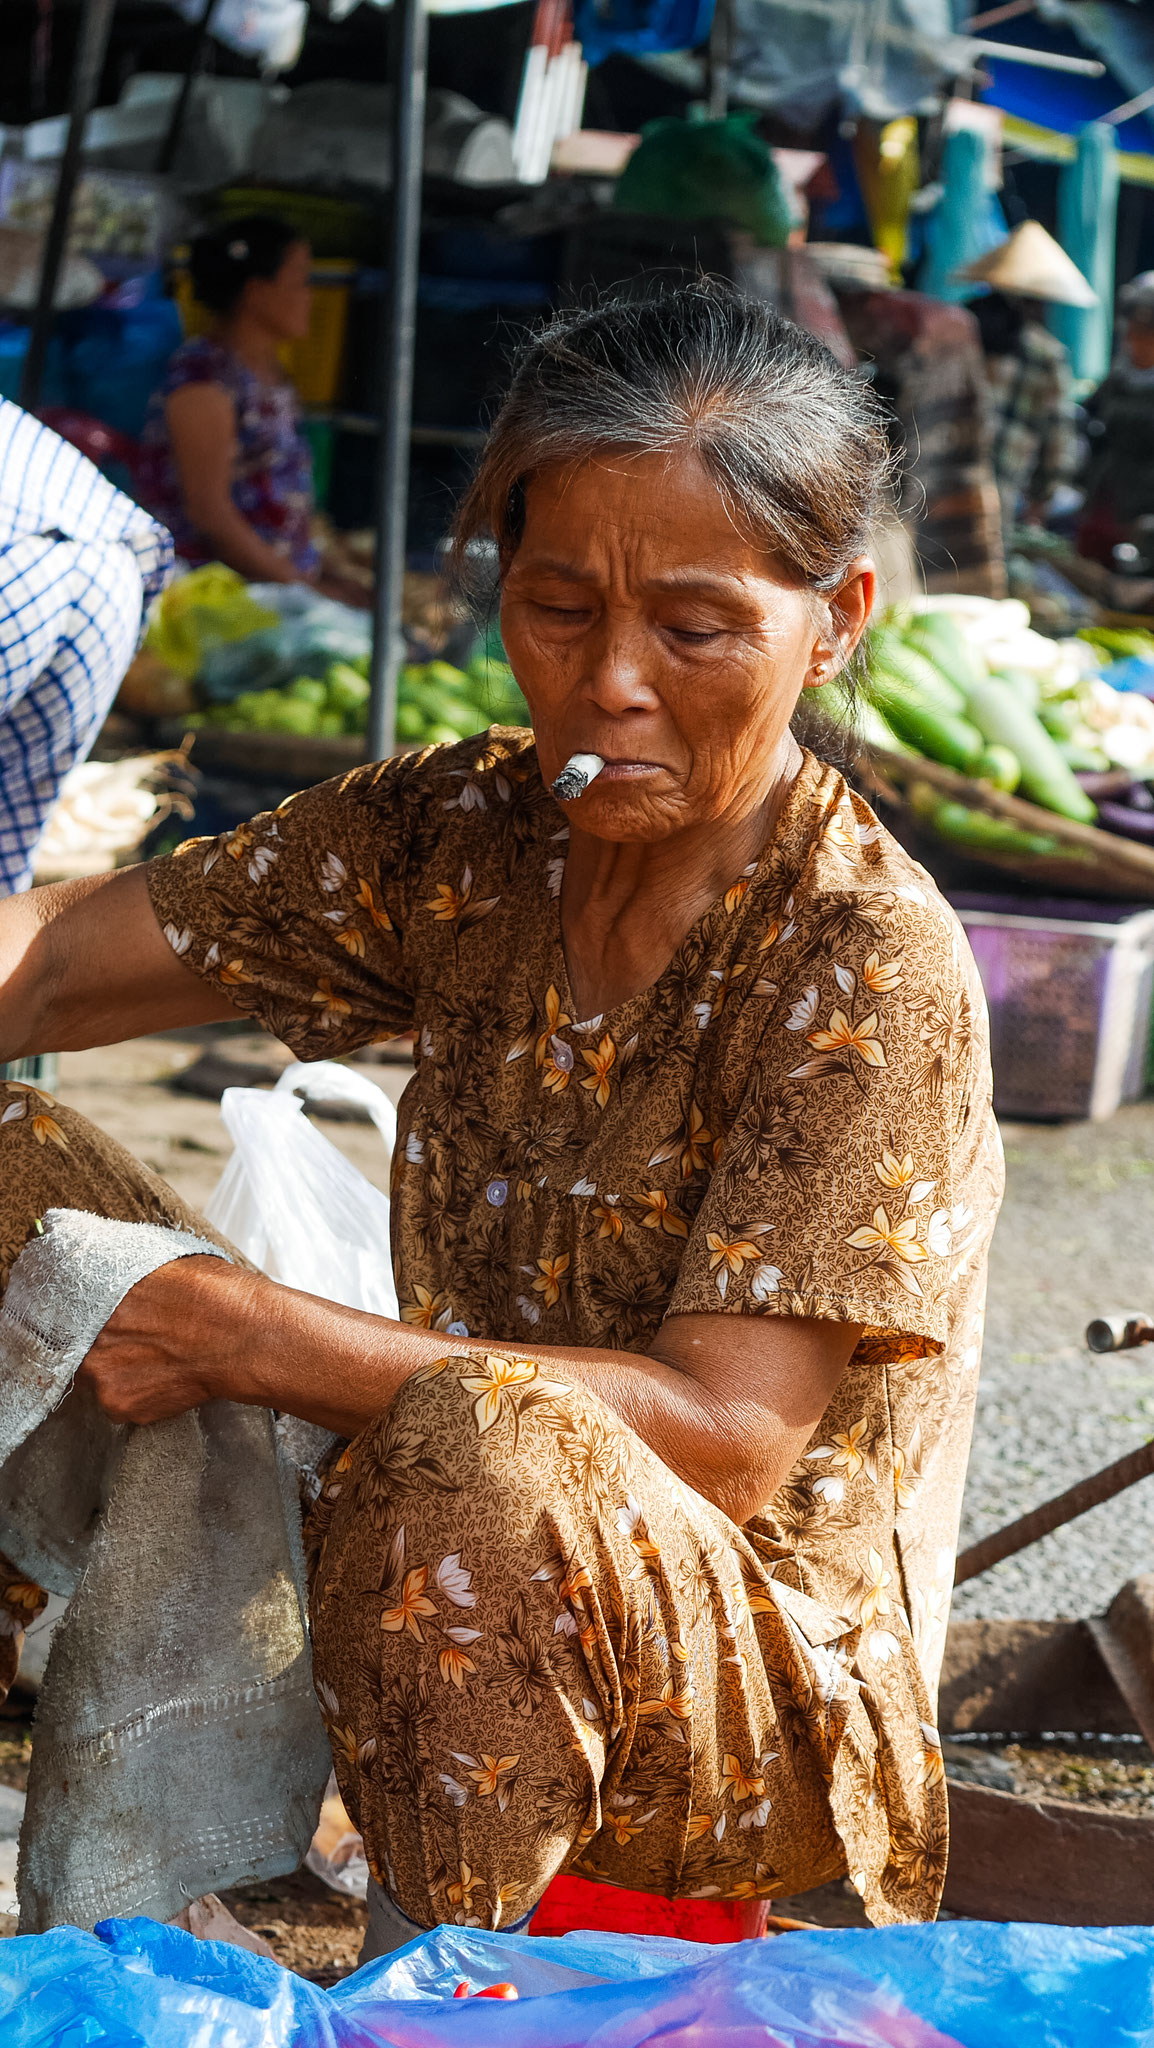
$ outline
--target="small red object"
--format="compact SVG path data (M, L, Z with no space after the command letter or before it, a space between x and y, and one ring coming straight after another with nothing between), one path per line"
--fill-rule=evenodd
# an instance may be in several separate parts
M475 1995L482 1998L505 1999L516 1999L520 1996L514 1983L506 1981L497 1983L481 1990Z
M454 1999L471 1996L468 1980L460 1980L455 1988L453 1995Z

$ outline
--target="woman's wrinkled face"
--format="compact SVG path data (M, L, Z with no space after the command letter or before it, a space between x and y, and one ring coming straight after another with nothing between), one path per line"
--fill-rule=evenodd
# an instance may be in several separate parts
M788 756L787 729L800 692L832 647L819 628L810 595L736 524L714 483L695 458L608 453L578 466L541 470L527 488L524 534L503 584L501 622L506 652L532 712L542 773L548 785L575 751L601 754L607 767L567 811L583 830L610 841L654 840L716 820L746 816L765 798Z
M244 293L246 309L257 317L269 331L284 341L304 338L308 334L310 322L312 257L310 245L304 240L292 244L276 274L268 279L252 278L246 283Z

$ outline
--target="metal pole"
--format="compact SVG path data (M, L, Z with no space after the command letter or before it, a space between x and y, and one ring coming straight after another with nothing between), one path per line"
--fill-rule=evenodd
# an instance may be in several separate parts
M389 325L385 362L386 378L377 482L377 567L367 740L368 759L381 759L394 750L398 674L403 657L402 606L405 563L412 398L421 215L428 29L424 0L397 0L394 81L393 206L385 300Z
M26 410L34 410L39 399L51 331L58 278L65 254L72 203L81 161L86 120L98 93L116 0L83 0L77 49L73 70L68 132L58 174L51 220L45 240L38 294L20 385L20 403Z
M1154 1441L1150 1441L1009 1524L978 1541L958 1555L954 1578L955 1588L990 1569L994 1565L1028 1547L1040 1539L1154 1473Z
M734 24L730 0L715 0L714 12L710 35L707 65L707 109L709 119L716 121L725 119L729 111L730 75Z
M194 41L156 166L158 174L167 174L172 170L182 135L194 84L201 74L209 39L209 21L217 0L206 0L195 32Z

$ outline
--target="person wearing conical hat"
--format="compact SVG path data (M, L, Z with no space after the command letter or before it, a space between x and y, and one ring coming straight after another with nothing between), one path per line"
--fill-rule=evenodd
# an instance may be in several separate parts
M1096 295L1070 258L1037 221L1025 221L1002 244L966 268L960 275L990 288L967 303L978 322L984 352L992 429L991 457L1002 506L1003 525L1007 538L1016 524L1041 524L1058 487L1074 480L1079 458L1071 367L1065 346L1043 326L1039 313L1043 302L1088 306L1096 303Z
M1134 278L1120 293L1121 347L1118 361L1085 405L1090 443L1085 502L1076 540L1080 553L1115 569L1125 565L1114 550L1138 545L1140 555L1148 559L1152 550L1147 522L1154 520L1154 272L1148 271Z

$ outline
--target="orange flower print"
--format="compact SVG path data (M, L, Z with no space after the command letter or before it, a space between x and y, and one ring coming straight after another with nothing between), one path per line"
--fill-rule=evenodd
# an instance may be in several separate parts
M713 969L709 970L709 978L717 984L710 997L695 1005L695 1017L699 1029L703 1030L720 1015L733 986L748 970L748 963L734 964L725 970Z
M640 1701L637 1711L640 1718L657 1718L667 1715L676 1721L684 1722L691 1719L694 1702L693 1687L687 1679L683 1689L678 1689L676 1681L672 1679L665 1683L660 1698Z
M883 1155L881 1161L875 1163L875 1173L882 1184L894 1190L900 1190L911 1184L916 1176L912 1155L908 1153L900 1160L890 1150L883 1148Z
M450 883L437 883L435 897L426 901L425 908L432 912L436 922L457 922L468 903L472 892L472 872L467 865L463 871L460 888L454 888Z
M475 1396L474 1413L479 1434L483 1434L495 1424L505 1405L510 1389L527 1384L537 1378L538 1368L533 1361L488 1352L477 1370L462 1376L461 1383L467 1391Z
M643 1227L659 1231L671 1237L687 1238L689 1233L688 1221L672 1207L668 1197L663 1191L654 1190L641 1193L638 1200L643 1210L640 1220Z
M875 1011L857 1023L852 1023L842 1008L833 1008L827 1028L808 1032L807 1041L820 1051L833 1051L847 1049L855 1053L868 1065L875 1068L886 1068L887 1062L883 1047L877 1036L878 1017Z
M902 1221L892 1223L884 1206L879 1205L874 1211L871 1225L863 1226L851 1233L844 1241L850 1247L861 1250L886 1248L906 1263L918 1263L928 1256L925 1246L917 1238L918 1223L916 1217L908 1217Z
M358 887L354 901L367 911L373 923L383 932L391 932L395 929L388 913L380 902L373 883L365 877L358 877Z
M240 825L225 839L223 851L238 864L253 843L254 835L248 825Z
M557 1035L553 1035L548 1042L549 1049L543 1060L538 1063L542 1074L542 1084L548 1090L556 1094L561 1092L568 1086L574 1063L574 1055L571 1047Z
M599 1201L594 1203L591 1214L598 1220L597 1238L616 1242L622 1238L624 1227L623 1217L617 1209L608 1206L606 1202Z
M551 984L546 992L545 1003L545 1026L537 1036L535 1048L535 1066L542 1074L542 1085L551 1092L560 1094L568 1085L574 1064L573 1050L558 1034L573 1021L562 1009L560 997L555 986Z
M751 1799L762 1799L765 1795L765 1783L756 1765L744 1766L734 1753L726 1753L720 1787L724 1798L727 1793L735 1804Z
M627 1811L620 1813L606 1811L603 1815L603 1826L612 1833L616 1846L624 1848L637 1837L655 1816L657 1809L655 1808L642 1815L634 1817Z
M860 975L862 982L875 994L891 994L900 986L903 979L901 955L888 962L882 963L876 950L870 954L861 966Z
M253 977L247 972L243 958L238 957L221 965L218 974L219 981L225 986L234 986L252 981Z
M581 1079L581 1088L594 1091L594 1100L599 1108L604 1109L608 1104L610 1093L610 1072L616 1060L617 1051L613 1038L606 1033L601 1039L596 1051L582 1050L581 1058L593 1070Z
M320 1008L320 1023L323 1029L337 1028L352 1011L352 1003L334 991L329 977L318 981L315 991L310 999L311 1004Z
M478 1758L467 1753L450 1752L456 1761L466 1766L468 1776L475 1786L477 1798L495 1797L500 1811L505 1813L511 1797L517 1768L520 1762L520 1754L496 1756L483 1753Z
M443 1291L433 1293L422 1285L416 1284L413 1291L413 1298L405 1303L401 1313L401 1320L409 1325L426 1329L446 1330L454 1318L452 1306Z
M593 1582L591 1571L576 1558L567 1568L558 1588L558 1600L568 1601L579 1606L584 1606L583 1594L592 1588Z
M476 1674L477 1665L461 1646L455 1642L449 1641L441 1650L438 1657L438 1669L442 1680L447 1684L451 1683L458 1690L464 1690L464 1678L466 1674ZM464 1632L473 1637L479 1632Z
M462 871L460 882L456 887L448 883L437 883L435 897L426 901L424 907L431 912L435 921L454 924L458 934L466 932L479 922L495 908L500 898L481 899L474 896L474 880L471 868L466 864Z
M535 1063L539 1070L545 1062L552 1036L572 1023L572 1018L562 1010L559 992L551 983L545 995L545 1023L536 1040Z
M551 1308L559 1302L571 1260L570 1253L562 1253L555 1257L537 1260L538 1275L532 1282L533 1291L543 1294L545 1306Z
M485 1884L482 1878L474 1876L471 1866L462 1859L459 1866L459 1878L446 1887L446 1896L450 1904L467 1912L472 1908L472 1893Z
M867 1629L880 1614L888 1614L891 1610L891 1603L886 1590L892 1582L892 1574L887 1570L881 1553L872 1545L868 1551L867 1565L861 1569L851 1597L857 1602L860 1625Z
M746 1236L727 1238L716 1232L707 1232L706 1243L710 1254L709 1269L714 1274L717 1291L723 1300L726 1296L730 1277L739 1275L747 1263L762 1259L762 1250L754 1239L774 1227L770 1223L754 1226Z
M335 930L333 934L336 944L352 957L363 958L366 952L365 935L358 925L347 925Z
M380 1626L383 1631L394 1633L407 1631L421 1644L424 1640L420 1619L435 1616L436 1610L433 1603L426 1595L424 1590L428 1579L428 1566L411 1567L405 1574L400 1599L397 1605L382 1612Z
M944 1784L946 1775L941 1740L938 1730L930 1724L922 1723L921 1728L924 1748L921 1775L921 1782L924 1786L933 1787Z
M682 1179L688 1179L705 1166L709 1159L716 1156L717 1144L698 1107L695 1102L690 1109L684 1144L680 1156L680 1171Z
M860 844L856 823L851 814L847 816L839 807L833 814L822 836L822 844L844 857L852 858L857 856Z
M756 872L758 863L754 860L743 871L737 882L727 891L723 900L723 906L726 913L732 915L739 907L749 889L751 880Z
M22 1089L17 1100L8 1104L0 1116L0 1126L27 1119L37 1143L42 1146L50 1145L63 1152L70 1151L69 1143L60 1124L49 1112L52 1098L35 1089Z

